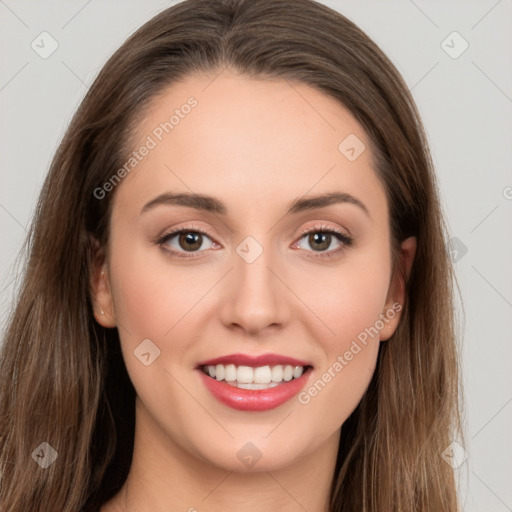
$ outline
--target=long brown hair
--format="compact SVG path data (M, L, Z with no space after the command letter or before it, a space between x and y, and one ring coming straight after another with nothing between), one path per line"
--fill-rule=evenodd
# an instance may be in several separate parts
M25 272L8 323L0 359L0 465L1 477L0 500L2 512L95 511L119 491L128 474L133 449L135 392L123 362L117 329L105 329L94 321L89 284L94 239L106 245L113 192L100 200L95 193L126 161L137 125L154 97L185 75L198 71L216 73L227 67L250 77L272 77L303 82L340 101L364 127L370 140L376 171L385 188L389 206L395 271L400 272L399 242L412 235L418 238L416 257L407 285L407 296L399 326L391 339L381 345L375 374L360 404L343 425L330 500L331 511L400 512L455 512L458 508L454 473L440 455L458 435L462 439L456 332L453 308L453 272L446 245L446 230L427 141L415 103L398 71L370 38L344 16L313 0L188 0L162 11L133 34L106 63L76 112L52 162L40 196L25 248L28 257ZM51 461L49 444L58 456L45 470L35 462L39 456Z

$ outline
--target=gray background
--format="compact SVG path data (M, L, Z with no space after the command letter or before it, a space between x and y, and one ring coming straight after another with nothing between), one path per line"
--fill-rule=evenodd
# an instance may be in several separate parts
M512 305L512 0L455 1L413 0L376 1L335 0L322 2L346 15L368 33L390 57L411 88L425 124L439 179L442 202L447 216L464 311L459 301L458 307L463 325L463 372L465 387L466 446L467 458L457 469L466 512L512 512L512 346L511 341ZM0 144L0 215L1 237L0 272L0 324L3 330L11 301L18 254L49 162L76 107L109 55L139 26L172 3L164 0L115 2L102 0L32 1L0 0ZM31 42L50 50L51 40L39 34L46 30L59 46L46 60L32 49ZM464 39L470 45L460 56ZM449 35L456 30L463 39Z

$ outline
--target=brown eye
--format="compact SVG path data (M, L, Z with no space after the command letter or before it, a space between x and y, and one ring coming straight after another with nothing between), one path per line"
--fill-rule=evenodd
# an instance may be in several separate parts
M180 247L187 251L194 251L200 248L203 241L203 237L201 233L193 232L185 232L180 234L179 235L178 242Z
M330 233L322 232L317 232L309 234L308 241L310 245L314 250L323 251L329 248L332 240L332 236Z
M157 244L164 250L174 256L183 257L193 257L207 251L206 249L219 247L208 234L199 229L182 228L174 231L163 236L157 240ZM207 242L210 241L210 246L209 248Z
M354 242L352 237L335 228L326 226L317 226L313 228L302 232L299 241L294 244L294 248L306 249L306 252L317 254L310 254L310 256L324 258L328 258L338 256L347 248L353 246Z

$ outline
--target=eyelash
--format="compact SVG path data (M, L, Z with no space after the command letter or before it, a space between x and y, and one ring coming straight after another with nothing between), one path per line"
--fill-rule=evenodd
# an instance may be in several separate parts
M314 258L329 258L334 257L346 250L347 247L351 247L354 242L353 238L347 235L335 228L323 225L317 225L305 230L300 233L299 241L307 235L314 233L325 233L334 235L342 244L338 249L327 251L306 251L309 252L317 252L317 254L310 256ZM176 251L167 247L163 248L163 245L176 236L185 233L199 233L213 239L214 237L206 230L191 225L187 227L181 227L160 237L156 242L162 249L174 256L182 258L194 258L198 251L187 254L180 251Z

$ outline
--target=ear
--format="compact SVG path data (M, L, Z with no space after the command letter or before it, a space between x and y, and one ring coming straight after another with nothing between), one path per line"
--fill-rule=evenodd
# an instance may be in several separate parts
M116 327L116 323L113 304L108 268L104 251L97 240L93 238L92 242L93 248L93 253L91 259L91 263L89 279L90 292L93 305L94 316L97 322L104 327L109 328Z
M409 278L413 263L416 254L417 242L416 237L409 237L401 243L399 251L397 265L394 270L384 310L381 317L383 319L384 327L380 333L380 341L387 341L394 333L399 323L405 302L406 296L406 284Z

